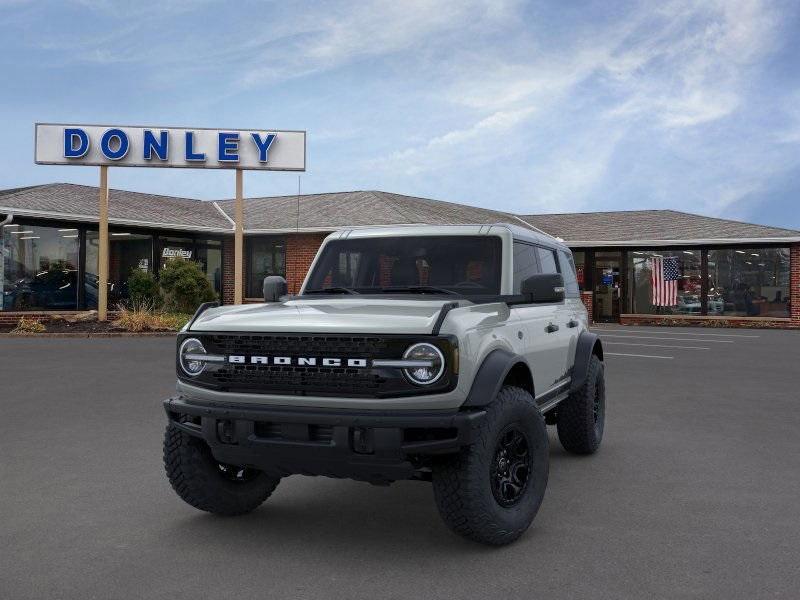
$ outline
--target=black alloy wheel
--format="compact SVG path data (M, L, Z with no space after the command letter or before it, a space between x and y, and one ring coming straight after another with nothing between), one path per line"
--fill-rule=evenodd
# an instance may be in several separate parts
M491 467L491 484L493 496L499 505L506 508L517 504L526 491L532 466L531 454L527 438L524 431L515 423L507 426L501 433L496 445L494 458Z
M234 482L245 482L253 480L259 475L260 471L247 467L242 467L221 463L217 464L220 473L224 479Z

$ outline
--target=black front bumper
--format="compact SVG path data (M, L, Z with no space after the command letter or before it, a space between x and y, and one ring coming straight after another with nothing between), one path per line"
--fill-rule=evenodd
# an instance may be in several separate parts
M259 406L234 406L203 403L190 398L179 396L165 400L164 406L171 423L188 434L203 439L209 446L216 461L239 466L249 466L280 475L299 474L352 478L376 483L418 477L424 474L428 456L456 452L473 441L477 428L486 414L484 410L462 411L372 411L313 409Z

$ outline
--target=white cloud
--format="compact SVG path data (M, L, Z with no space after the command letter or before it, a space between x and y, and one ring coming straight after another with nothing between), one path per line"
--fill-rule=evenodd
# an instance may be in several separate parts
M248 87L329 70L362 58L409 52L413 54L422 45L430 47L437 37L448 38L455 34L457 44L466 32L481 27L489 27L508 22L517 3L512 1L472 0L442 0L434 3L424 0L405 0L401 2L372 0L360 2L356 7L350 3L333 5L332 9L317 11L295 20L295 31L286 37L301 37L301 41L287 44L284 48L271 46L263 59L244 72L240 82Z
M509 111L499 111L481 120L468 128L454 130L430 139L422 145L394 153L387 158L371 163L375 166L390 165L391 170L399 170L410 175L437 170L457 162L461 167L496 159L503 154L503 135L530 118L534 111L533 107Z

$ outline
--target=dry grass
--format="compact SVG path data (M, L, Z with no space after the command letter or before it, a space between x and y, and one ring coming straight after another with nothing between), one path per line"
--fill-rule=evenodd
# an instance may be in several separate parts
M166 313L155 310L148 302L128 307L119 306L119 316L112 324L117 328L134 333L152 331L178 331L192 316L178 313Z
M46 331L46 327L40 320L33 318L21 317L16 326L11 332L13 334L42 333Z

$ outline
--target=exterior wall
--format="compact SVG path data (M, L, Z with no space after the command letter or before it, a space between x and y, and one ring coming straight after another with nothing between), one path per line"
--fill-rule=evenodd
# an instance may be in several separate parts
M222 304L233 304L235 299L234 273L235 269L234 250L234 238L229 236L223 239L223 245L222 292Z
M593 293L590 291L581 291L581 299L585 306L587 310L588 314L588 321L590 325L593 323Z
M298 292L315 256L327 233L309 233L307 234L289 234L286 238L286 277L289 293L294 294Z

